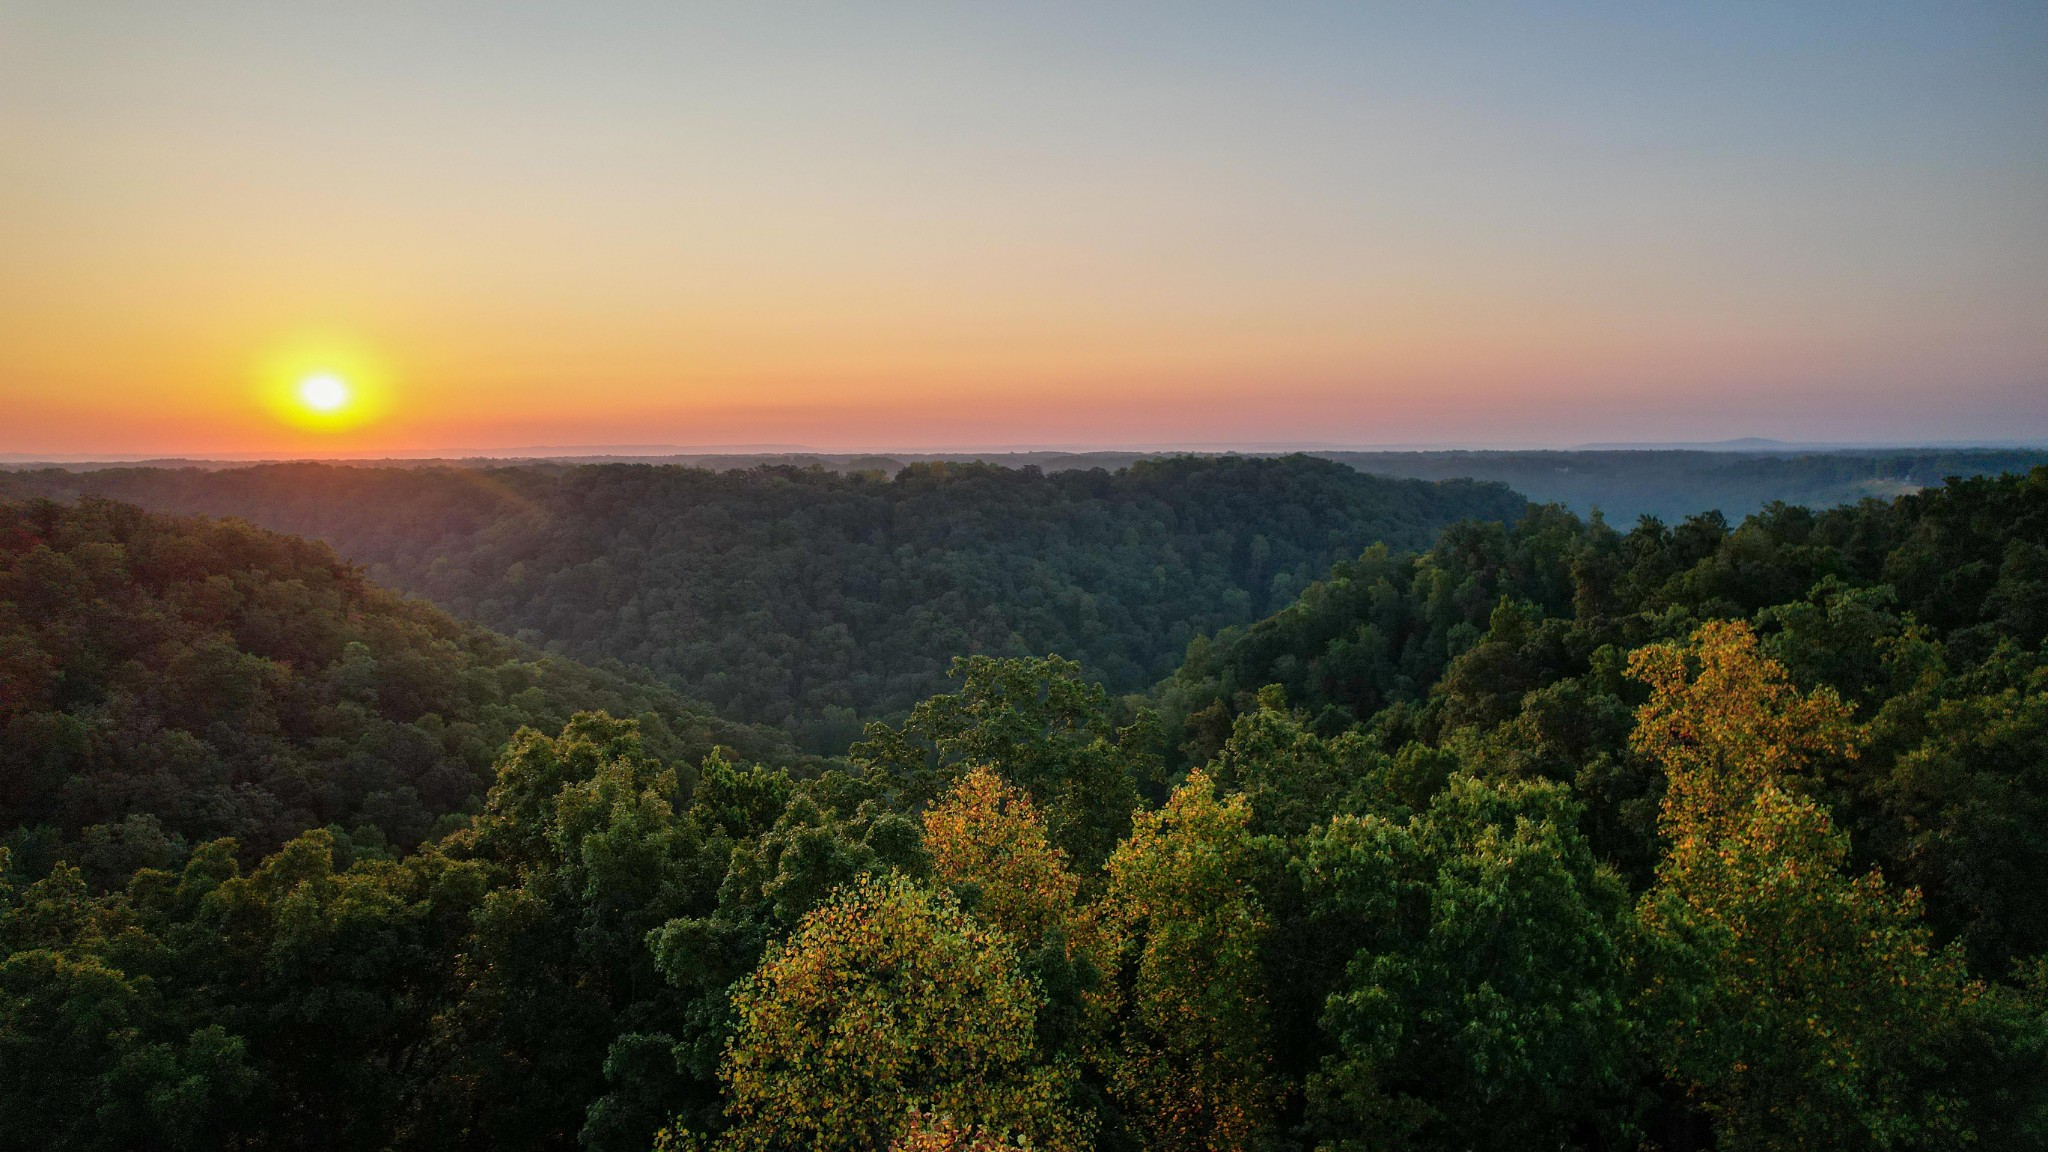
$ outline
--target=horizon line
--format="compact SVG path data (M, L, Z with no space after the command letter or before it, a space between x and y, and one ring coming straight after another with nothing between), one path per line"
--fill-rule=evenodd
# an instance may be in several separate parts
M155 465L419 462L447 461L656 460L689 457L744 456L787 456L833 458L871 456L936 457L982 455L1228 454L1261 455L1300 453L1420 453L1626 452L1633 451L1743 453L1971 450L2048 450L2048 440L1830 441L1788 441L1753 436L1709 441L1607 441L1566 445L1519 442L1416 442L1365 444L1334 442L1241 441L1100 445L1046 444L1040 443L930 447L819 448L800 444L638 444L532 445L497 448L400 449L365 453L92 453L0 452L0 466L103 464Z

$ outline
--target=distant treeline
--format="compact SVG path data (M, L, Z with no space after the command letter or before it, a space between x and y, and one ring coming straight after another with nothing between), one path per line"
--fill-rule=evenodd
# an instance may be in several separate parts
M1378 540L1403 549L1424 546L1455 519L1515 520L1525 502L1499 484L1389 480L1312 458L1168 458L1113 472L926 463L887 475L772 466L730 471L647 465L369 468L300 464L218 470L130 468L0 474L0 492L62 497L92 491L163 511L239 516L261 526L325 540L379 581L553 652L644 666L733 718L782 724L813 750L841 751L869 718L900 713L941 687L954 655L1066 653L1116 691L1140 690L1171 671L1193 637L1254 620L1282 605L1335 562Z
M1775 502L1818 508L1892 497L1942 483L1945 479L2022 472L2048 462L2048 449L1925 449L1806 451L1794 450L1591 449L1554 451L1307 451L1307 455L1340 462L1373 475L1434 480L1465 478L1505 484L1539 504L1561 504L1583 517L1599 510L1611 523L1627 527L1644 515L1670 522L1714 510L1736 521ZM1042 452L950 456L864 455L693 456L681 461L692 466L722 468L771 463L799 466L818 465L839 471L880 470L890 475L911 463L935 460L969 460L1054 471L1097 468L1116 469L1159 456L1130 452Z
M1582 516L1598 510L1612 523L1625 528L1646 514L1671 522L1702 512L1718 511L1734 522L1777 501L1818 509L1873 498L1884 500L1925 487L1939 486L1947 477L1972 477L2024 471L2048 463L2048 450L1999 449L1903 450L1786 453L1676 450L1368 452L1317 453L1374 474L1418 478L1467 477L1506 484L1538 503L1560 503Z
M1550 451L1364 451L1314 450L1304 453L1381 476L1434 480L1465 478L1505 484L1535 502L1561 504L1583 517L1599 510L1611 523L1627 527L1646 514L1671 522L1702 512L1718 511L1735 521L1776 501L1816 508L1891 497L1942 483L1944 479L2021 472L2048 462L2048 449L1966 448L1804 450L1791 446L1719 450L1616 448ZM974 462L1054 472L1101 469L1113 471L1167 456L1133 451L1060 452L835 454L794 451L653 456L573 456L519 462L483 460L351 461L347 466L389 468L491 468L606 463L656 464L725 471L771 466L891 476L916 463ZM213 469L246 466L202 461L150 461L147 468L203 467ZM138 465L70 464L70 471L105 471ZM37 490L77 487L61 480L44 480Z

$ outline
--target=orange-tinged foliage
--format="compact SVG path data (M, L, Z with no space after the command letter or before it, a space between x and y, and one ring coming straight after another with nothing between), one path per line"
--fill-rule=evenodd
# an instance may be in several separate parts
M1109 902L1125 937L1137 951L1130 1010L1121 1047L1107 1060L1112 1091L1144 1132L1150 1149L1241 1149L1268 1124L1281 1092L1272 1080L1268 1012L1258 948L1268 925L1252 886L1257 862L1249 806L1242 796L1219 797L1209 777L1197 770L1160 811L1137 815L1132 833L1111 858Z
M980 892L974 915L1022 944L1034 943L1056 929L1065 930L1072 919L1079 880L1068 867L1065 854L1049 842L1043 822L1028 794L1005 783L995 772L984 766L971 769L923 818L925 847L937 878L955 886L973 884Z
M1631 746L1664 764L1668 786L1663 807L1664 831L1681 845L1691 836L1711 836L1726 831L1758 789L1798 771L1814 756L1855 754L1850 708L1827 686L1802 695L1790 683L1780 665L1763 657L1747 623L1715 620L1698 628L1691 645L1653 645L1630 654L1630 674L1652 687L1652 698L1638 711Z
M972 916L1002 931L1021 949L1039 948L1057 933L1069 960L1086 959L1098 978L1083 994L1083 1047L1094 1054L1121 1001L1115 971L1120 949L1117 920L1101 915L1099 907L1076 903L1080 884L1063 851L1051 843L1043 818L1028 792L1011 785L986 765L966 773L924 817L924 845L938 880L956 887L972 887L979 896Z
M1021 1136L1012 1141L983 1129L959 1125L950 1115L912 1109L906 1133L891 1146L892 1152L1000 1152L1005 1149L1028 1149L1032 1146Z
M1915 1073L1983 990L1967 980L1959 951L1934 949L1920 918L1916 892L1892 893L1876 872L1852 879L1841 872L1849 846L1822 806L1782 785L1818 755L1853 755L1849 709L1828 689L1799 694L1742 623L1718 622L1700 627L1688 645L1661 645L1636 652L1630 670L1652 686L1652 698L1639 710L1634 745L1663 763L1669 783L1659 826L1672 845L1638 911L1646 945L1645 1011L1666 1070L1715 1116L1726 1149L1841 1147L1853 1132L1881 1145L1958 1142L1958 1100L1914 1085Z

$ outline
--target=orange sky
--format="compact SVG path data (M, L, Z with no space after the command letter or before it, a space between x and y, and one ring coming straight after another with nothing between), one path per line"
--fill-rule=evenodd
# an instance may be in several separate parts
M146 11L34 2L0 10L0 453L340 454L543 445L779 443L831 449L1276 443L1566 444L1605 439L2048 439L2048 21L2038 7L1882 7L1850 29L1810 17L1561 9L1532 23L1526 5L1477 17L1417 9L1284 8L1258 21L1198 6L1176 20L1063 6L993 7L919 23L776 5L719 19L650 4L586 8L193 3ZM264 400L277 375L339 363L384 395L375 418L347 428L300 428Z

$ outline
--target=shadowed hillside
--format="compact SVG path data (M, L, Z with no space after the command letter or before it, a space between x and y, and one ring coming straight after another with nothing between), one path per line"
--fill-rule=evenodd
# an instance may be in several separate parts
M1136 689L1169 672L1192 637L1270 613L1336 561L1375 541L1418 548L1454 519L1515 519L1524 502L1500 485L1386 480L1308 457L1161 460L1110 473L932 462L886 476L776 466L726 472L630 465L404 469L285 465L211 471L136 469L19 473L0 478L0 492L103 493L165 511L237 515L267 527L323 539L378 580L521 639L581 659L614 658L651 669L731 716L789 726L816 750L842 749L866 718L900 712L941 686L947 661L960 654L1026 655L1054 651L1074 658L1116 690Z
M540 654L373 585L323 545L230 523L164 517L90 497L74 507L44 501L0 506L0 836L14 844L17 864L33 865L61 852L84 861L93 874L120 877L137 866L174 864L189 844L231 835L251 854L269 851L306 828L332 824L375 848L408 848L483 794L498 750L523 725L556 730L574 713L595 708L638 718L650 747L693 762L719 744L756 758L788 763L794 752L780 733L728 723L658 684Z

